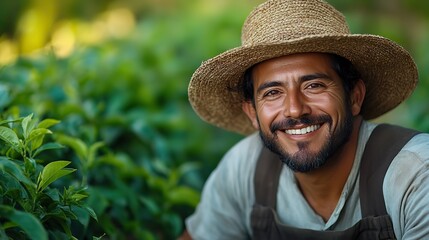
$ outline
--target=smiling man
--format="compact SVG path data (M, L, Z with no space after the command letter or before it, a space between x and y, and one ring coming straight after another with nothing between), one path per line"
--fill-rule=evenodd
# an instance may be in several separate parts
M429 135L392 125L376 124L368 121L393 109L411 94L417 84L418 76L414 61L407 51L397 44L380 36L350 33L343 15L322 0L270 0L257 7L245 21L242 32L242 46L227 51L203 63L193 75L189 87L189 98L193 107L202 119L219 127L247 135L226 154L205 184L201 201L194 214L187 219L183 239L422 239L429 239Z
M353 128L353 117L358 115L364 98L365 90L364 83L360 80L356 79L351 93L346 93L341 79L332 67L334 58L327 54L315 53L303 53L280 57L265 61L255 65L245 80L251 82L256 90L252 99L247 99L243 104L243 110L251 120L254 127L259 130L263 142L270 150L280 155L281 160L293 170L299 172L307 172L321 167L337 149L344 146L349 138Z

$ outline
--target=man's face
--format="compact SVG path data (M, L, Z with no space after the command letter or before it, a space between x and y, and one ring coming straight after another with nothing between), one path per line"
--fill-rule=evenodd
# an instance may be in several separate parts
M261 63L255 66L252 73L254 88L254 108L249 106L243 108L252 121L254 126L259 128L261 137L268 148L280 155L282 160L294 171L307 172L324 165L329 157L348 140L352 130L353 115L349 96L345 96L342 81L332 67L330 57L324 54L309 53L305 54L298 54L272 59Z

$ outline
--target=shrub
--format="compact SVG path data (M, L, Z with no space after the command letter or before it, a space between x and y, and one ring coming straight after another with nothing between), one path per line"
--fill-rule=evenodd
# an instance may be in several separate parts
M74 172L76 169L65 168L70 164L70 161L52 161L38 157L44 152L61 149L61 145L56 142L44 143L45 136L52 133L48 128L59 122L50 118L39 122L30 115L24 118L0 121L0 138L3 143L0 147L0 195L0 235L2 239L25 239L29 238L41 240L48 239L72 239L72 221L87 227L90 215L95 219L97 218L91 208L84 205L83 201L87 196L84 185L74 185L64 186L63 191L51 185L57 180Z
M54 126L55 134L52 140L66 147L58 151L50 152L46 157L70 160L75 173L62 177L57 185L59 189L79 181L88 186L86 192L88 196L84 206L92 208L99 219L87 218L88 224L72 225L75 238L82 239L105 234L107 239L175 239L183 230L183 219L192 212L199 200L200 191L205 180L227 149L239 139L238 135L222 131L203 122L195 115L187 100L187 86L192 73L201 61L233 45L238 45L237 29L242 23L243 17L237 16L237 9L232 9L227 13L234 18L217 18L207 26L195 20L199 16L183 13L183 18L161 16L142 21L135 34L126 39L114 39L95 46L80 48L69 57L60 60L51 54L40 55L35 58L22 58L12 65L0 68L0 111L3 116L24 116L32 113L42 119L60 119L61 123ZM225 41L214 40L220 32L224 33L220 36ZM200 29L208 29L204 34Z

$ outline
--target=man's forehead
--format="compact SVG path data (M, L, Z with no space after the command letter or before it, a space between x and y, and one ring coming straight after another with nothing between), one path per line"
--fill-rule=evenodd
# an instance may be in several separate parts
M295 70L298 68L311 70L332 70L332 59L329 54L321 53L301 53L273 58L262 62L254 66L252 70L253 75L267 74L272 73L278 71L283 71Z

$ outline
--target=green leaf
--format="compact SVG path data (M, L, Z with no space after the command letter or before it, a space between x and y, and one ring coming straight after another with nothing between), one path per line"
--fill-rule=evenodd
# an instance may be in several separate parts
M11 129L6 127L0 126L0 138L15 149L19 150L19 146L20 142L18 137L16 133Z
M37 125L37 128L48 128L59 123L60 123L60 121L55 119L46 119L42 121Z
M72 205L71 210L75 215L78 221L85 227L87 227L89 223L90 217L90 215L88 211L83 207L79 206L73 206Z
M40 192L44 190L47 186L58 179L75 171L77 170L75 169L65 169L63 168L70 164L70 161L56 161L50 163L46 165L39 176L38 183L37 191Z
M27 234L30 239L39 240L48 240L48 235L46 231L40 221L33 215L29 213L16 210L9 206L4 205L0 205L0 215L5 218L9 219L12 222L16 224Z
M141 201L147 210L151 215L156 215L160 213L161 211L161 210L157 203L153 198L154 197L146 196L140 196L139 200Z
M59 142L61 144L71 147L76 153L81 160L81 161L85 161L87 156L88 151L88 147L86 145L82 140L68 136L64 135L57 135L57 142Z
M64 148L64 146L58 143L52 142L48 143L47 143L38 148L37 149L34 153L32 157L34 157L41 153L42 152L48 150L59 149Z
M95 212L92 208L88 206L84 206L85 209L87 210L91 217L97 221L98 221L98 220L97 216Z
M24 159L24 170L27 175L32 176L33 176L36 171L37 164L35 159L26 157Z
M45 128L39 128L32 130L30 133L30 135L27 140L27 143L31 144L31 149L32 151L36 149L42 145L43 143L44 136L48 134L52 134L53 133L49 130Z
M174 204L186 204L192 206L196 206L200 200L200 196L197 191L194 190L188 187L183 186L179 186L175 188L174 188L169 191L168 192L168 197L169 203Z
M92 166L96 158L96 154L98 149L104 146L104 143L102 142L99 142L92 144L89 149L88 158L88 166Z
M0 157L0 170L1 170L9 174L13 177L19 181L31 186L32 184L35 188L35 185L30 179L26 177L22 170L21 166L20 166L7 158L3 157Z
M4 120L0 121L0 125L1 125L17 122L21 120L19 119L15 119L11 120Z
M35 129L31 131L29 136L27 140L28 141L32 141L33 139L40 138L40 136L44 137L43 136L48 134L52 134L52 133L49 129L43 128L38 128L36 129Z
M29 133L34 127L34 121L32 121L33 114L30 114L22 120L22 124L23 134L25 139L27 138Z
M71 197L74 201L78 202L82 200L83 199L87 198L88 196L89 195L85 194L76 193L71 196Z

